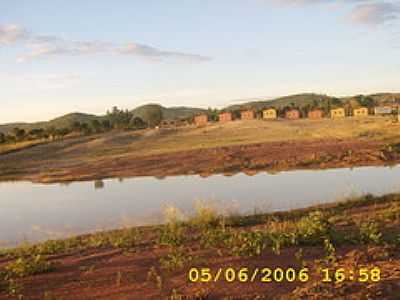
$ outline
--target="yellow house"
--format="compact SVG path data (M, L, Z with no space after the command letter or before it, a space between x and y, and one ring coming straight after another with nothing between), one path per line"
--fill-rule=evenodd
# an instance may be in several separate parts
M277 117L277 112L276 110L271 108L272 109L269 109L263 110L263 119L276 119Z
M361 108L354 109L353 112L353 116L358 117L364 116L368 116L369 112L368 114L368 108L364 107L359 107Z
M330 115L332 119L339 118L344 118L345 116L345 109L343 108L336 108L338 109L333 109L330 111Z

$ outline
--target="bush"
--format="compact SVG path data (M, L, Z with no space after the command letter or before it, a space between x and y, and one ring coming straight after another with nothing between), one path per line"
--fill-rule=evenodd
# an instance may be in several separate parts
M379 229L379 226L373 221L361 224L360 229L360 236L361 242L366 243L373 243L378 244L380 243L382 238L382 234Z
M322 243L325 239L329 237L331 232L331 225L328 221L326 215L325 217L321 211L315 211L317 212L312 212L307 216L300 219L296 225L296 239L299 244L318 244Z
M252 231L248 232L240 232L234 233L231 237L229 244L233 255L240 256L255 256L260 255L262 251L266 246L267 239L265 233L260 231Z
M51 265L43 256L39 255L34 255L36 256L21 257L10 263L5 267L9 277L24 277L28 276L42 273L50 271Z

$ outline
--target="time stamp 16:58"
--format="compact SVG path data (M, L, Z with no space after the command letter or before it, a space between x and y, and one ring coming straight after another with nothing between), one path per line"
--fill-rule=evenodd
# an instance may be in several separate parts
M379 282L381 279L381 271L379 267L362 268L336 268L338 269L325 268L319 269L317 273L311 273L308 267L299 269L291 268L270 268L266 267L260 268L249 268L245 267L237 268L230 267L213 269L204 267L199 268L193 267L188 271L188 280L193 283L202 283L224 281L229 283L238 282L244 283L253 282L271 283L274 282L307 282L312 279L311 277L319 274L320 280L326 283L340 283L345 281L370 282Z

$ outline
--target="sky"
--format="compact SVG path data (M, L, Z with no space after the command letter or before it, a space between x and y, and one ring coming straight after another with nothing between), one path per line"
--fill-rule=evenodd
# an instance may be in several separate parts
M158 103L167 106L221 107L249 99L269 98L298 93L311 92L340 96L381 92L399 92L400 84L400 0L168 0L116 0L112 1L82 0L1 0L0 8L0 123L19 121L29 122L49 119L71 112L103 114L113 106L130 109L146 103Z

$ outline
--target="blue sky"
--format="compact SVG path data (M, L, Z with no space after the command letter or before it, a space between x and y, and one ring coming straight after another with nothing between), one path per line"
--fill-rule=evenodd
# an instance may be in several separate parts
M244 99L264 97L270 98L299 92L314 92L340 96L362 93L399 91L400 65L400 1L384 0L222 0L119 1L77 0L62 1L56 0L2 0L0 7L0 122L45 120L70 112L78 111L101 114L114 105L124 108L131 108L144 103L155 102L168 106L180 105L206 107L221 107Z

